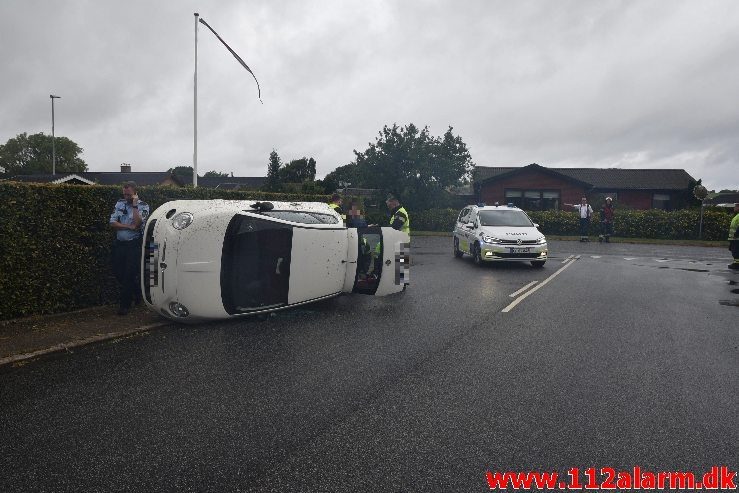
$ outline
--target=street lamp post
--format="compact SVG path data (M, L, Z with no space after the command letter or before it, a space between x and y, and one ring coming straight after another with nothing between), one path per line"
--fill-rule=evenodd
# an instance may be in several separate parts
M61 97L56 95L50 94L50 96L52 107L52 175L55 175L56 160L55 145L55 138L54 117L54 100Z

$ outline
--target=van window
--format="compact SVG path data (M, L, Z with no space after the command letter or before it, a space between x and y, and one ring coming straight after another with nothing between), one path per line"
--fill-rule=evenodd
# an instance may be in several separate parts
M338 223L338 219L333 215L314 212L298 211L273 211L264 211L258 212L262 215L288 221L306 224L334 224ZM246 211L250 213L254 211Z

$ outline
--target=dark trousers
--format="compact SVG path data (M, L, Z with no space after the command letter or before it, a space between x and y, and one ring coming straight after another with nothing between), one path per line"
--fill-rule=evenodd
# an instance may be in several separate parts
M607 237L613 235L613 222L604 221L601 223L602 227L602 234Z
M580 233L581 237L585 237L588 236L589 219L587 218L580 218Z
M121 286L119 304L120 308L126 309L130 308L132 302L141 297L139 282L139 274L141 254L142 239L127 241L115 241L112 254L112 265L114 274L116 278Z
M735 240L730 240L729 243L729 249L731 252L735 263L739 263L739 239Z

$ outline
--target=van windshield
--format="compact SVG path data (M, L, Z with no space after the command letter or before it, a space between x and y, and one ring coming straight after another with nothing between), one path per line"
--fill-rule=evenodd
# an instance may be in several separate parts
M479 211L478 215L482 226L494 226L517 227L532 227L533 225L531 221L523 211L517 210L489 210L487 211Z
M271 211L264 211L258 212L262 215L278 219L305 224L337 224L338 220L334 215L313 212L297 211L279 211L273 210Z

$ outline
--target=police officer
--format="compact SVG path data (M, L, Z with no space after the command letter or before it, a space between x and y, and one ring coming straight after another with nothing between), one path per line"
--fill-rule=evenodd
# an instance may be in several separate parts
M404 207L400 203L398 199L395 195L389 194L386 203L391 215L389 223L392 228L406 233L410 236L410 221L408 213Z
M331 201L328 205L338 213L341 217L343 222L346 223L347 218L342 208L342 204L343 202L342 197L338 194L332 194Z
M734 209L735 215L730 223L728 239L729 241L729 248L732 253L733 258L733 262L727 266L734 270L739 270L739 203L734 203Z
M118 200L110 217L110 225L116 232L116 239L113 247L112 258L113 270L116 277L121 286L118 315L126 315L133 301L141 296L138 283L143 232L144 227L150 211L148 204L138 199L136 184L132 182L123 183L123 198Z

